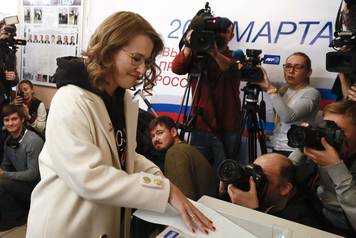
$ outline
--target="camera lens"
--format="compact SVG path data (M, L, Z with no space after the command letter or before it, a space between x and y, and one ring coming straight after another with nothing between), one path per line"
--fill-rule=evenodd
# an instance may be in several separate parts
M307 137L306 128L294 125L292 125L290 129L289 129L287 133L288 143L289 146L295 148L300 148L304 147Z
M239 165L236 161L232 160L224 160L219 166L218 171L218 175L221 181L222 181L225 183L233 183L241 178L241 169Z

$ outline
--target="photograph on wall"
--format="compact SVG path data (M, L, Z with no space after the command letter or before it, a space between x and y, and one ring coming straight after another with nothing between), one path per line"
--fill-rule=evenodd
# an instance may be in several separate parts
M55 81L53 76L57 67L56 60L58 57L69 56L79 56L81 51L80 41L82 32L81 27L82 6L80 1L62 1L58 0L40 1L28 1L23 1L24 7L24 33L23 38L27 40L27 45L22 48L22 79L26 79L30 80L35 84L55 87Z

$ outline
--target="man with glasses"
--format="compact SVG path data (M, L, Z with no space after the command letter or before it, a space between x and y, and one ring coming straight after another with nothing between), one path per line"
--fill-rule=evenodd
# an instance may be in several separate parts
M287 156L296 149L288 146L287 132L290 128L292 124L300 124L304 122L311 124L315 124L315 118L319 110L320 95L319 91L309 85L310 83L310 76L312 72L310 58L305 54L301 52L296 52L289 56L283 66L284 72L284 76L286 84L278 90L270 81L266 72L263 69L264 75L264 80L260 84L261 88L269 95L275 114L275 126L273 131L272 140L273 151Z

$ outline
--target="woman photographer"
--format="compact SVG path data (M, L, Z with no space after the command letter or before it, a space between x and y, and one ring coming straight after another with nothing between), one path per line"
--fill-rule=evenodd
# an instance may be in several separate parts
M13 103L22 106L25 115L26 121L30 127L31 127L37 132L44 137L44 133L46 124L47 113L44 103L34 96L34 91L32 82L28 80L21 80L17 87L16 97Z
M273 131L272 140L273 151L287 156L295 149L288 146L287 132L292 124L299 124L303 122L314 124L314 120L319 110L320 95L319 91L309 85L310 83L310 76L312 72L310 58L305 53L297 52L287 57L286 61L283 67L284 76L286 84L281 88L279 90L271 83L265 70L263 70L264 74L264 79L260 86L269 95L275 114L275 126Z
M151 90L159 71L158 65L154 61L163 48L163 43L159 35L145 19L139 15L131 12L117 12L102 22L91 37L88 48L84 53L85 58L65 57L57 59L58 67L54 76L59 89L53 97L47 123L46 141L39 158L41 180L32 193L31 204L28 220L26 238L55 237L130 237L131 208L137 208L160 212L164 212L169 204L175 208L190 231L195 232L197 228L205 234L214 229L212 222L193 206L177 187L171 183L153 163L135 152L138 109L138 101L132 101L132 95L128 91L136 86L143 84L143 90Z

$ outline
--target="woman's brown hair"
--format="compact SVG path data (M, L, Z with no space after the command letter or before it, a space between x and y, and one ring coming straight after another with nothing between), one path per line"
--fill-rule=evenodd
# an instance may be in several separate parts
M87 50L83 52L83 56L86 56L85 62L93 88L97 90L103 91L106 83L105 76L112 72L114 66L113 55L117 50L125 46L134 36L141 34L148 36L152 41L154 46L152 51L151 58L154 62L147 70L140 81L135 86L143 84L143 89L147 92L152 89L155 83L155 80L160 73L160 69L155 61L156 56L163 50L163 42L159 34L154 29L148 21L138 14L130 12L121 11L110 16L102 22L91 37Z

